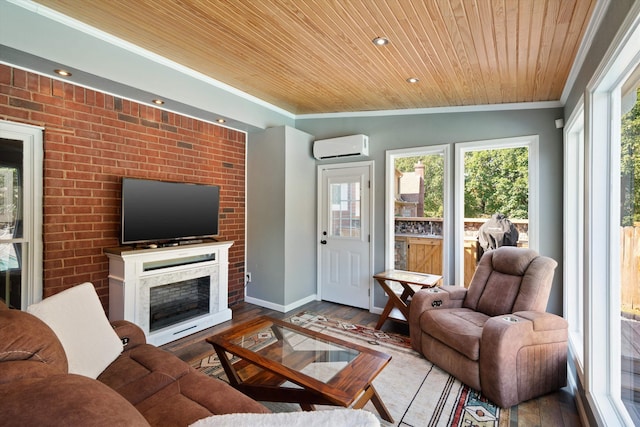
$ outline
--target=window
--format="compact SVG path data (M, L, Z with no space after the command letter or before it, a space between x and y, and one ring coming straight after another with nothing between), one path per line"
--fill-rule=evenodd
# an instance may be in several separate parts
M12 308L25 309L29 304L40 301L42 297L42 161L43 153L41 128L0 121L0 297Z
M467 184L467 173L475 169L471 163L485 160L483 156L496 157L504 166L502 175L493 177L503 183L504 192L513 197L503 197L497 193L495 198L502 201L502 206L511 206L513 200L519 200L507 213L518 217L513 219L522 231L522 245L538 250L538 137L534 135L503 139L455 144L455 188L453 192L448 178L450 174L450 145L412 148L388 151L386 162L386 268L393 268L411 270L410 245L418 243L411 235L403 236L403 226L412 233L415 229L426 235L438 234L442 237L441 264L444 284L467 284L475 270L477 257L475 234L470 241L465 238L465 227L469 222L465 216L465 191L472 186ZM409 179L403 187L403 178L422 177L422 184L411 184ZM451 220L453 210L450 206L451 200L456 200L455 232ZM405 190L414 186L424 185L422 190ZM511 176L513 169L520 169L518 176ZM442 197L429 197L438 192ZM413 200L414 193L422 198ZM519 192L514 191L516 184L520 188ZM422 263L432 268L433 264ZM510 167L518 163L518 168ZM486 209L494 209L493 204ZM451 275L455 271L455 280Z
M586 177L585 230L585 344L585 373L588 396L593 402L594 414L602 425L639 425L638 399L631 391L631 379L636 372L634 365L636 357L629 347L640 347L638 338L627 333L636 327L627 317L629 299L625 285L627 270L624 264L628 254L625 244L625 228L634 222L637 188L633 176L637 159L637 148L627 146L625 135L629 111L632 116L637 104L636 100L628 102L637 88L640 57L640 3L635 3L602 64L587 87L585 103L585 173Z
M23 221L22 201L23 197L23 145L21 140L14 140L1 138L0 143L0 192L0 277L2 284L0 288L0 296L10 307L21 308L22 275Z
M442 275L445 285L450 281L448 271L449 259L448 252L454 236L448 229L450 210L447 205L450 199L448 177L450 149L449 145L440 145L387 151L386 182L386 268L393 268Z
M635 376L640 375L640 320L640 258L640 101L638 96L640 92L640 65L623 84L621 90L621 116L619 157L613 161L619 161L620 192L620 212L618 221L620 228L619 240L620 248L620 309L621 381L621 396L626 408L636 425L640 424L640 397L636 392Z
M331 201L329 223L330 237L346 237L361 238L360 218L361 202L361 190L359 181L355 180L352 182L346 182L330 183Z
M518 137L456 144L455 200L456 212L455 226L456 230L456 283L468 285L475 270L478 255L476 243L478 227L494 213L506 214L519 230L518 246L527 246L537 250L538 216L537 190L538 186L538 136ZM497 209L504 212L492 212Z

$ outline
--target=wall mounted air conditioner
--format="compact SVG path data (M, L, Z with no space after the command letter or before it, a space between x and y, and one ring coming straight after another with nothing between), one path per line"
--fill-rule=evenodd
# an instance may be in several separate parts
M315 140L313 147L313 154L315 158L320 160L334 158L353 156L369 155L369 137L362 134L353 135L320 140Z

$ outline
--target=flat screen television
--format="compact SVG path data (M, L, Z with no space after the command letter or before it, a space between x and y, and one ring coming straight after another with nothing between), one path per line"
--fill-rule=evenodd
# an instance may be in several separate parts
M126 245L131 244L170 243L188 240L194 240L217 236L219 232L219 214L220 186L210 185L169 182L131 178L123 178L122 183L121 232L121 244Z

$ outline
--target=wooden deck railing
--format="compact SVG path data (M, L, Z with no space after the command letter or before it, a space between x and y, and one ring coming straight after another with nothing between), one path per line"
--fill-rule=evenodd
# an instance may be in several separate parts
M621 291L622 310L627 311L636 312L637 317L640 321L640 226L629 226L620 228L621 249L620 253ZM476 244L475 240L467 240L465 243L465 258L464 284L467 288L476 268Z
M621 298L623 310L640 310L640 226L630 226L626 227L621 227L620 232L621 246L620 250L621 272Z

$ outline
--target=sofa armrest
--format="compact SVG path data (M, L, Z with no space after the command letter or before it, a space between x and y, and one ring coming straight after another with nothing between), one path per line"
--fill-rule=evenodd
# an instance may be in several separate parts
M114 390L96 380L81 375L65 374L59 374L38 378L25 378L0 385L0 400L2 404L2 421L14 426L44 426L48 425L105 427L120 426L142 427L150 425L136 408Z
M0 385L7 383L28 379L38 379L45 378L49 376L60 375L61 371L57 368L49 364L34 360L13 360L9 361L4 361L0 363Z
M480 374L483 393L500 406L507 407L529 398L528 394L534 395L541 394L541 390L552 390L563 386L566 380L567 345L568 337L568 322L563 318L554 314L543 312L523 311L516 313L492 317L484 325L481 341L480 362Z
M466 288L459 286L443 286L439 287L429 288L419 290L412 296L409 308L409 330L412 347L419 352L420 350L421 330L420 325L420 318L424 312L429 310L461 307L467 292Z
M125 320L118 320L111 322L111 324L115 331L122 341L125 351L137 346L146 343L146 336L141 328L133 323Z

